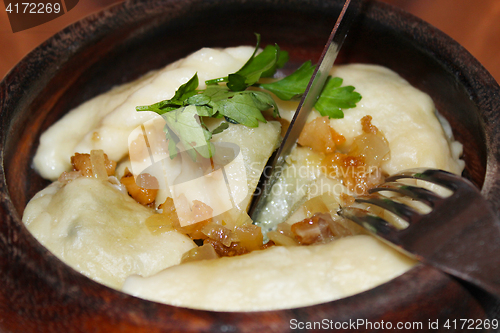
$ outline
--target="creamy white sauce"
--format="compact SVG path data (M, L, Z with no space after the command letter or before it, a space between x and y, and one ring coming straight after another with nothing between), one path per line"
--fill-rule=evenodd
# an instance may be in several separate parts
M354 236L321 245L288 248L278 247L241 256L176 265L183 253L195 246L190 239L174 231L152 236L143 221L154 212L143 207L113 187L97 180L80 178L65 186L55 183L35 196L26 208L23 219L29 230L48 248L69 265L95 280L120 290L125 279L124 291L143 298L191 308L225 311L254 311L304 306L338 299L372 288L401 274L413 266L414 262L369 236ZM236 71L244 64L253 51L251 46L221 50L203 49L158 71L150 73L137 81L114 89L85 103L69 113L43 134L34 162L36 168L43 177L54 180L64 171L71 169L70 158L75 152L88 152L92 149L103 149L112 160L124 160L119 169L122 173L127 163L129 134L138 126L155 118L151 112L135 112L135 106L150 104L172 97L176 89L197 72L201 82ZM392 157L381 166L389 174L411 167L435 167L458 173L464 168L460 159L461 145L445 134L434 113L434 105L428 96L414 88L392 71L378 66L364 65L347 65L334 68L332 74L342 77L345 85L354 85L363 98L356 108L345 111L345 118L331 120L331 127L346 137L348 144L361 132L360 118L371 115L374 124L382 131L389 142ZM244 210L266 161L279 141L279 125L273 121L252 129L239 125L233 126L213 138L213 142L233 142L241 148L248 183L236 190L249 191L239 205L225 214L228 218ZM305 186L302 192L292 188L281 197L277 196L275 207L267 215L276 220L287 218L290 224L304 218L300 209L290 217L284 212L306 198L321 194L326 191L312 192L313 185L323 181L347 191L339 181L327 178L314 170L301 180ZM290 160L290 164L318 164L317 159L303 148L296 151ZM283 118L290 119L298 103L278 101ZM172 160L172 171L178 178L187 167L187 161ZM156 199L158 205L171 193L164 188ZM332 210L338 205L340 193L333 193ZM239 176L236 171L232 176L236 182ZM312 113L310 120L319 115Z

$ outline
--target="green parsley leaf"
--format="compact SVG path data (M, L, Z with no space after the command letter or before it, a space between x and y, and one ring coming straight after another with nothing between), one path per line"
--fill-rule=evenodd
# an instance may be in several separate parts
M212 135L218 134L222 132L229 127L229 124L226 122L222 122L219 126L212 131Z
M253 60L259 48L261 39L260 34L255 33L257 40L257 42L252 55L242 67L243 68ZM207 86L217 84L223 82L228 82L229 78L229 76L225 76L227 77L215 78L217 79L206 80L205 83Z
M192 105L201 106L206 105L211 101L211 97L205 92L213 90L215 90L211 88L219 87L218 85L216 86L211 86L207 88L204 92L199 92L199 93L188 98L185 102L188 105Z
M267 109L273 108L273 117L276 118L280 118L278 106L270 94L260 91L252 91L252 94L253 100L257 108L262 111L269 110Z
M228 77L227 87L231 89L233 91L241 91L245 90L248 86L246 82L247 78L237 73L233 73L235 74L230 74Z
M191 79L186 83L180 86L176 91L173 98L169 100L175 103L182 105L184 101L184 100L188 98L196 93L196 90L199 84L199 80L197 74L196 72Z
M209 107L213 109L213 114L219 114L226 117L229 122L234 122L242 124L249 127L257 127L259 122L267 122L261 112L273 108L274 110L274 115L279 116L278 108L275 102L269 94L264 92L247 90L238 92L231 91L227 86L211 85L205 90L187 99L187 103L196 105Z
M245 64L236 72L225 77L215 79L206 81L207 86L216 84L222 82L227 82L227 87L233 91L242 91L254 84L263 76L272 76L277 68L281 68L289 60L288 52L281 52L280 48L276 45L267 45L262 52L257 55L256 54L260 44L260 35L256 34L257 38L257 44L253 54Z
M195 101L200 103L203 101L205 103L197 105L210 105L210 103L216 102L222 100L232 98L237 92L230 91L227 86L219 85L213 85L208 87L203 91L201 91L199 95L194 96L188 99L188 103L191 103L195 98Z
M169 155L171 159L174 159L177 155L177 149L176 145L179 140L177 136L169 130L168 126L164 126L164 132L166 133L166 137L168 145Z
M352 86L346 86L342 87L343 79L336 77L329 77L324 87L318 100L315 104L315 107L322 116L329 116L329 118L343 118L344 116L342 109L353 108L361 99L361 95L353 90L356 89ZM262 88L272 92L279 98L283 100L289 100L299 98L302 96L310 80L315 68L308 60L298 69L290 75L278 81L259 85Z
M195 75L187 82L179 87L171 99L162 101L151 105L141 106L136 106L136 111L152 111L157 113L161 115L167 112L175 110L184 105L184 101L188 98L196 94L196 89L199 84L198 76L195 72Z
M322 116L327 116L330 118L343 118L344 116L342 109L353 108L362 98L360 94L354 91L356 89L352 86L341 86L343 82L343 79L336 77L329 77L319 98L315 105L315 107Z
M216 110L223 115L230 118L247 127L258 127L258 122L260 121L265 123L267 122L261 112L262 110L258 107L262 104L256 105L253 95L251 91L245 91L236 94L230 99L224 99L214 103L214 110Z
M213 108L207 106L201 105L203 106L196 106L196 108L198 116L203 117L209 117L213 116L213 112L214 112Z
M268 45L263 51L256 56L252 58L239 70L235 73L228 76L228 82L227 84L230 89L234 91L241 91L254 84L259 80L262 74L276 67L279 58L280 50L277 45L274 46ZM243 77L244 79L244 85L240 84Z
M278 68L282 68L289 60L289 53L280 49L279 55L277 60L274 66L271 68L265 71L261 74L261 77L272 77L275 73Z
M264 84L259 84L259 88L260 87L267 90L272 92L279 98L283 100L289 100L301 97L305 90L311 78L315 68L316 67L312 65L311 61L307 61L298 68L295 72L288 76L278 81L270 83Z
M166 127L178 137L184 148L194 161L196 158L196 153L199 153L202 157L209 158L212 156L213 150L213 146L209 141L211 137L211 132L206 130L201 124L197 112L196 106L191 105L169 112L165 113L161 116L166 120ZM170 152L171 158L173 154Z

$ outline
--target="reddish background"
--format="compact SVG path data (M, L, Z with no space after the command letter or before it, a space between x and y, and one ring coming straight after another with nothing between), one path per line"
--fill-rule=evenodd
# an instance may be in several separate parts
M381 0L383 1L398 6L432 24L452 37L465 47L488 69L498 82L500 81L500 0L495 0ZM21 32L13 33L8 21L4 5L0 3L0 79L27 53L45 40L64 27L90 14L122 0L80 0L76 7L64 15L41 25Z

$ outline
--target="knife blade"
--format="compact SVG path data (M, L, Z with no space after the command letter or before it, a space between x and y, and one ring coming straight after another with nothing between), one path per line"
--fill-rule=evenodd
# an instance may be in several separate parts
M297 109L280 146L274 153L269 160L265 168L256 190L251 204L248 213L255 222L260 210L264 205L266 198L271 191L272 187L280 177L286 157L290 154L297 141L309 115L319 97L343 43L361 7L362 0L346 0L339 16L331 32L328 40L323 50L318 63L303 95Z

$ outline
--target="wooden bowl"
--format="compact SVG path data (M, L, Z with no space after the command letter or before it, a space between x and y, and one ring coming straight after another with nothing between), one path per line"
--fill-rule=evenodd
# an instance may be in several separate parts
M115 85L129 81L152 69L161 67L204 46L221 47L255 43L254 31L260 33L264 43L277 43L291 54L291 67L307 60L317 60L341 7L340 1L304 0L152 0L147 2L129 1L89 17L65 29L34 50L11 71L0 85L1 138L0 275L0 330L27 332L156 332L163 331L222 332L289 331L294 319L298 322L327 320L332 325L364 320L374 323L422 322L422 332L429 329L429 322L468 318L472 319L496 316L497 304L485 294L438 271L422 265L387 283L366 292L328 303L296 309L245 313L199 311L142 300L103 286L85 277L64 264L33 238L21 222L23 209L31 197L49 183L37 175L31 165L40 134L70 109ZM440 111L450 122L457 139L464 144L465 175L481 188L484 195L498 212L500 206L499 135L500 87L483 67L463 48L438 30L405 12L378 2L367 2L342 51L339 61L380 64L393 69L417 87L431 95ZM357 331L370 331L370 326L361 326ZM345 331L356 331L349 325Z

